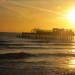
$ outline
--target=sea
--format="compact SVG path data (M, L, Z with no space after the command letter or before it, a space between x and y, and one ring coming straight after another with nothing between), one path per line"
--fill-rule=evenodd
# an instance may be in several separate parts
M62 42L64 43L60 42L59 43L57 42L37 42L40 40L35 39L37 40L31 39L19 38L15 37L21 33L13 33L5 32L1 32L0 35L0 54L20 53L24 53L31 54L31 56L28 56L24 58L14 59L10 59L6 58L4 59L0 59L0 75L75 75L75 40L72 40L72 42Z

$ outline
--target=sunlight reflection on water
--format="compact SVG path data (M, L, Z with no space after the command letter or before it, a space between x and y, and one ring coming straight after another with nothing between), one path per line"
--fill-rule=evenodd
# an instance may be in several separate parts
M75 45L72 46L73 49L71 51L72 54L75 54Z
M75 69L75 57L73 57L69 59L67 65L69 70L70 69ZM70 54L75 54L75 48L74 50L75 46L75 42L74 44L72 47L73 49L70 50ZM75 39L73 40L75 41Z
M68 63L69 64L67 64L69 69L75 69L75 57L73 58L71 58Z
M71 54L75 54L75 49L74 49L70 51L73 53Z

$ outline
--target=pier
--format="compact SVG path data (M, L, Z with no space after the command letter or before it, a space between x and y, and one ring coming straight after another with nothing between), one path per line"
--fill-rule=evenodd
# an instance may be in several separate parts
M26 39L24 38L31 39L35 39L47 41L56 41L54 40L61 41L72 41L74 39L74 35L75 35L73 31L70 29L64 29L54 28L50 31L48 31L37 29L36 29L31 32L22 32L21 36L20 34L19 37L20 38Z

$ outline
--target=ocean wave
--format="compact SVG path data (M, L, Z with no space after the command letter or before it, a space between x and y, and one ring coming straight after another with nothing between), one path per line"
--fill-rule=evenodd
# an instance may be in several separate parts
M42 53L38 54L34 54L21 52L19 53L12 53L0 54L0 59L22 59L32 57L48 57L52 56L59 57L67 57L67 56L71 57L75 57L75 54L71 54L63 53L57 53L49 54L51 53L47 54L43 53L42 55Z

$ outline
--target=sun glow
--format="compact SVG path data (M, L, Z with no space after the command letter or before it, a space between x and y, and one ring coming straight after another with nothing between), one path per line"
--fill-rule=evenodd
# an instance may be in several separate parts
M71 23L75 23L75 8L73 8L67 13L66 17Z

